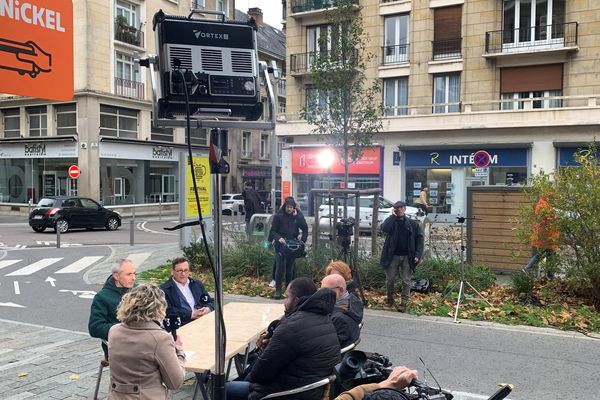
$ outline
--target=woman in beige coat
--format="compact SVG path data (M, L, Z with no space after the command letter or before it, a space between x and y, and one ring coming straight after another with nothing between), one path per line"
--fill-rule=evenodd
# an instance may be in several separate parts
M177 389L183 384L185 372L184 366L185 358L180 339L174 341L172 336L161 328L158 321L164 320L166 309L166 302L163 291L154 284L141 284L125 294L117 311L117 318L122 322L110 328L108 339L110 366L109 400L117 400L168 399L168 389Z

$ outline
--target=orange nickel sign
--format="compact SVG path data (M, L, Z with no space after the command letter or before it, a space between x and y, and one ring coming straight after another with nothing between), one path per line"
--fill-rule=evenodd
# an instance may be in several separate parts
M73 7L72 0L0 0L0 93L4 93L56 100L70 100L73 96Z

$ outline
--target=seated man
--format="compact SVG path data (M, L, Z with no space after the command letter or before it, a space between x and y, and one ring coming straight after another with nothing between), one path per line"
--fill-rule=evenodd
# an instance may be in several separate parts
M167 317L179 317L182 325L207 314L214 310L214 301L208 293L201 282L189 277L190 271L189 261L183 257L177 257L172 262L172 268L171 275L173 276L160 286L165 293L167 304Z
M341 393L334 400L360 400L366 397L367 393L370 400L397 399L405 399L406 397L401 396L398 392L394 393L393 390L405 388L409 386L412 380L417 378L417 370L411 370L403 366L398 366L391 372L387 379L381 382L377 383L366 384L360 385L348 391Z
M340 362L340 348L335 329L329 317L335 305L335 294L329 289L318 290L310 278L302 277L293 280L287 287L285 305L285 316L273 331L271 339L261 337L263 350L258 357L245 381L228 382L226 386L227 400L257 400L271 393L288 390L306 385L333 374L334 366ZM321 400L323 393L322 387L310 391L286 397L286 399Z
M324 277L321 283L321 287L332 289L336 294L336 302L331 318L336 330L340 345L343 348L357 341L360 335L360 329L359 325L363 318L363 307L362 303L357 297L346 290L346 282L343 276L336 274L332 274Z
M121 259L114 264L111 271L111 276L108 277L103 287L94 297L91 306L88 328L90 336L101 339L104 341L108 341L108 333L111 327L119 322L116 317L117 307L121 301L122 296L134 286L136 274L136 268L130 260L126 259ZM108 359L106 344L102 345L106 358Z

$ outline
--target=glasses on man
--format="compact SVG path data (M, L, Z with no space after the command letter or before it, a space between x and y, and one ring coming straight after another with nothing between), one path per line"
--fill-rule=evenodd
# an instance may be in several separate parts
M174 271L177 273L183 274L187 274L191 271L188 269L175 269Z

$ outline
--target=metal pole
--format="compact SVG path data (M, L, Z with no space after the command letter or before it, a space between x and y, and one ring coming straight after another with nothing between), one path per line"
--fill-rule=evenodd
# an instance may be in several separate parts
M134 246L134 219L132 219L128 222L130 222L130 246Z
M159 197L159 220L162 220L162 194L160 194Z
M57 233L56 240L56 248L60 248L61 246L61 235L60 228L57 224L56 226L56 235Z
M271 213L274 214L277 212L276 207L276 169L277 161L276 157L277 153L276 142L276 136L275 125L273 128L271 135L271 209L272 207ZM269 118L273 121L275 121L277 97L276 89L277 85L277 81L275 78L275 90L269 78L267 63L261 63L261 68L264 68L264 75L267 92L270 101L268 102L269 106ZM276 70L274 70L275 77L277 74Z

